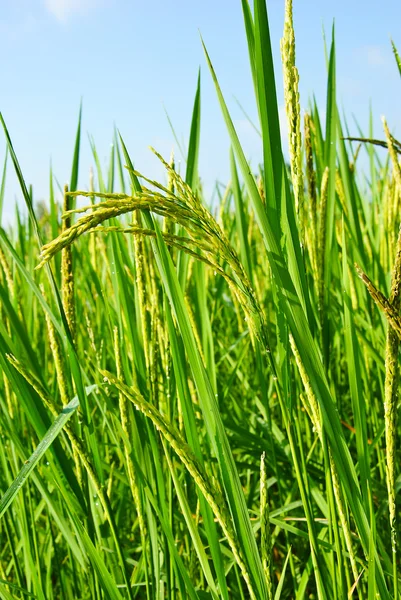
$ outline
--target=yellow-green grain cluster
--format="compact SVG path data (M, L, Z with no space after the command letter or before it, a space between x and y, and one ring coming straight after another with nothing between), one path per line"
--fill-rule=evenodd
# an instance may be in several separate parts
M304 227L304 197L303 164L301 129L301 121L299 91L299 74L295 62L295 36L293 22L293 13L292 0L286 0L285 7L284 33L281 42L281 54L283 67L284 87L284 96L289 134L288 133L289 150L291 170L291 178L294 191L295 204L302 240Z

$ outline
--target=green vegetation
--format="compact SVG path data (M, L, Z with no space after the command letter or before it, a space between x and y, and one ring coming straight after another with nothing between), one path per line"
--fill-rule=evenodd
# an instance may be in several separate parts
M246 0L242 3L263 151L260 169L255 176L244 155L207 50L205 54L231 140L231 180L226 189L216 186L220 204L208 208L198 171L201 89L198 81L184 176L157 154L167 170L165 186L137 173L121 135L117 131L107 174L103 174L93 145L98 185L77 192L81 118L80 114L70 184L64 188L64 207L57 205L50 175L50 210L36 217L30 189L26 185L4 121L9 161L13 162L29 212L28 221L18 215L13 231L0 230L0 491L0 598L196 600L315 598L322 600L397 598L399 593L397 432L398 351L401 335L401 238L399 234L401 198L400 146L384 121L383 141L345 139L337 108L334 31L328 62L326 124L323 128L315 103L301 120L291 0L287 0L282 52L290 157L288 166L283 157L265 0L254 0L253 13ZM358 165L359 152L368 152L370 172L361 174ZM0 216L5 192L7 158L0 190Z

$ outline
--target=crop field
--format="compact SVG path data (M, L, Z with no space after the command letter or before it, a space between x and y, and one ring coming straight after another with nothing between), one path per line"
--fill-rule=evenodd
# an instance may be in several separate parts
M165 168L165 180L156 183L137 171L123 132L116 131L108 169L103 169L93 145L95 173L84 190L77 189L81 135L81 114L78 122L72 172L63 174L68 183L60 193L51 174L48 206L35 206L12 144L12 133L1 116L8 151L0 182L0 215L4 204L7 172L15 170L27 211L18 211L14 225L0 231L0 599L165 600L393 599L400 597L400 490L398 405L401 283L401 147L384 118L381 137L350 127L337 109L335 34L327 48L327 102L324 123L314 101L301 115L291 0L287 0L281 49L283 73L274 74L266 0L241 1L263 151L259 166L248 164L219 84L218 69L205 47L206 76L212 79L230 139L231 178L225 187L216 184L218 203L205 196L198 168L201 82L195 93L187 158L179 172L172 157L157 156ZM283 156L276 86L283 76L289 139L289 160ZM401 59L394 44L394 77L401 75Z

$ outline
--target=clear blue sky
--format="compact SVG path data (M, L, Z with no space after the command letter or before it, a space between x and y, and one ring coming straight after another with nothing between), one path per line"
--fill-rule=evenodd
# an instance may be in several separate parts
M259 157L259 140L235 102L236 97L252 118L256 117L240 0L3 0L0 27L1 84L0 109L6 121L27 182L33 184L35 199L47 198L50 159L60 184L69 180L79 104L83 97L83 145L79 186L87 187L89 169L92 164L87 134L93 135L102 161L106 164L115 123L120 130L137 168L151 177L163 176L156 160L147 149L151 144L168 157L173 146L178 151L165 115L165 107L181 140L187 141L198 69L202 69L202 113L200 169L208 190L214 180L228 181L228 139L200 44L199 30L205 41L246 151L256 164ZM313 0L294 0L297 64L300 74L301 107L306 107L311 94L315 94L320 108L324 110L326 73L322 36L323 26L329 38L333 18L336 26L338 102L344 108L353 132L352 114L356 115L362 127L367 128L370 100L375 114L375 134L382 138L380 116L384 114L396 135L401 129L401 82L391 50L390 35L401 52L401 2L397 0L339 0L332 2ZM282 77L279 46L283 28L284 0L267 0L280 103L282 104ZM4 219L10 220L18 188L9 168ZM0 141L0 162L4 158L5 145Z

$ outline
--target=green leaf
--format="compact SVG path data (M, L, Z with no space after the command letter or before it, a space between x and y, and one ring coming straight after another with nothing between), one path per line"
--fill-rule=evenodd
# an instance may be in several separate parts
M80 142L81 144L81 132L82 110L82 100L80 105L76 135L75 142L74 150L72 167L69 191L75 191L77 190L79 170Z
M398 70L401 77L401 58L395 45L392 39L391 41L392 47Z
M288 563L291 553L291 548L290 548L287 554L283 567L280 578L279 584L278 584L274 598L274 600L280 600L285 578L286 571Z
M364 510L356 471L339 419L338 412L331 396L319 349L311 333L310 328L281 249L276 231L267 217L253 177L241 146L207 51L204 45L206 58L212 75L222 111L235 153L255 212L255 216L264 242L269 263L279 291L283 298L283 306L290 330L293 336L305 369L309 376L312 388L320 405L324 427L331 445L334 459L365 550L367 553L370 534L367 515ZM378 572L380 591L384 598L389 598L384 576L380 566ZM333 127L333 109L328 117L329 127ZM332 73L329 88L333 88L334 74ZM330 149L328 157L332 160ZM334 53L331 64L334 65ZM377 560L380 565L378 555Z
M75 396L63 409L59 416L55 420L33 453L25 463L15 480L0 500L0 519L14 499L17 494L26 482L31 473L39 461L44 455L50 446L62 430L64 426L79 406L78 396ZM89 394L97 388L97 384L86 388L86 393Z
M194 103L193 110L188 148L186 174L185 179L186 183L195 191L197 186L198 178L198 163L199 155L200 133L201 89L200 71L199 69L197 86Z
M4 200L5 189L6 177L7 167L8 153L8 149L7 147L6 151L3 168L0 186L0 225L1 227L3 210Z

